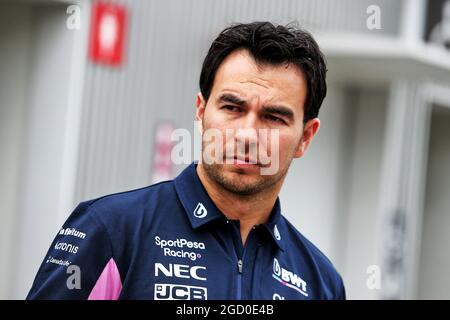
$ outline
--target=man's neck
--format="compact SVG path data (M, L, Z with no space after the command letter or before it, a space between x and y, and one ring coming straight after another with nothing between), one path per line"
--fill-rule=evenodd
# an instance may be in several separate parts
M210 179L206 173L202 164L197 164L197 173L209 196L218 208L229 220L240 220L240 231L243 245L245 243L248 235L253 226L267 222L274 206L281 187L282 180L273 187L256 194L250 195L242 195L236 194L225 189Z

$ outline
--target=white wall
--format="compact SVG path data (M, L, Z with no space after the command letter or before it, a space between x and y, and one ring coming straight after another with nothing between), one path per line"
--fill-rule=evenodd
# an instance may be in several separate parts
M366 270L369 265L376 264L376 227L380 178L386 110L386 91L382 89L347 89L336 84L330 84L329 92L320 114L322 126L318 135L304 158L296 161L292 165L281 194L283 212L294 225L329 257L343 277L346 286L348 298L370 299L375 298L374 292L369 290L366 285L367 275Z
M31 8L24 5L0 3L0 139L0 251L1 255L0 264L0 300L9 297L9 275L14 267L12 262L14 250L13 244L14 228L16 224L16 205L18 198L18 179L20 169L19 165L21 153L24 112L26 100L28 61L30 38Z
M425 206L423 217L423 224L422 243L420 259L419 280L417 299L450 299L450 278L448 275L450 268L450 252L449 248L450 240L450 149L450 109L435 108L431 124L431 130Z
M376 242L377 238L376 229L378 217L381 168L386 117L387 94L385 90L371 90L363 89L356 94L355 105L356 109L355 126L351 143L353 145L349 189L347 200L347 217L343 231L347 234L341 238L345 245L342 251L345 255L345 265L343 277L346 281L348 299L376 299L376 292L369 290L366 284L368 276L366 268L370 265L380 265L380 261L376 261Z
M14 266L14 272L11 277L13 284L10 289L10 298L23 299L30 288L34 277L49 245L59 226L58 215L58 209L61 194L67 191L59 189L61 185L67 115L70 77L71 73L71 59L73 52L73 33L66 28L66 7L62 5L41 5L32 7L32 21L31 48L28 53L30 60L30 75L28 81L23 153L20 162L21 173L18 197L17 220L17 231L14 238L15 243L14 249L15 255L10 263Z
M348 115L345 92L338 86L329 85L329 91L320 112L321 126L318 134L303 158L294 160L291 166L280 195L283 213L295 226L333 261L337 264L338 257L335 239L336 235L335 224L339 220L342 213L341 195L343 190L339 189L339 181L345 174L345 160L350 146L346 143L347 135L346 131Z

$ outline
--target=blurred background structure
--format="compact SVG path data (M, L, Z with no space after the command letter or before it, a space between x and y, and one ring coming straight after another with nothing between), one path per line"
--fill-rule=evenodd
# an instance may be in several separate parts
M296 21L315 36L327 58L329 92L321 111L322 129L304 158L294 161L281 195L283 214L332 260L344 279L349 299L450 299L450 126L450 0L121 0L100 2L76 0L0 1L0 299L23 299L53 238L78 201L148 185L154 181L173 177L185 167L166 161L171 128L185 128L194 135L195 98L202 61L211 42L220 31L231 23L265 20L283 24Z

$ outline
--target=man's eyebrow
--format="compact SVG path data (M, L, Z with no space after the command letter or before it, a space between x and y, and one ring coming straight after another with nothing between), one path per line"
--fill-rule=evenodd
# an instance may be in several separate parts
M287 118L290 120L291 120L294 118L294 114L292 110L290 108L283 106L275 105L271 106L273 105L269 106L263 106L262 109L263 112L271 114L275 114L286 117Z
M262 111L266 113L272 114L276 114L287 118L290 120L294 120L294 115L293 111L289 108L285 106L279 105L268 105L262 107ZM241 106L245 104L247 102L235 95L228 93L226 93L221 95L218 99L219 102L223 102L230 103Z
M225 102L234 104L238 105L242 105L245 104L246 101L240 98L235 95L227 93L225 93L220 96L218 100L220 102Z

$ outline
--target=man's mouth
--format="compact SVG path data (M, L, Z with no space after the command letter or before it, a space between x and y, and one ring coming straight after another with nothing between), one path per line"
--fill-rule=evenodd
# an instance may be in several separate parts
M253 159L248 158L250 157L233 157L235 158L228 159L228 161L226 162L230 163L230 162L235 166L242 168L249 168L256 167L260 167L260 164L256 161Z

